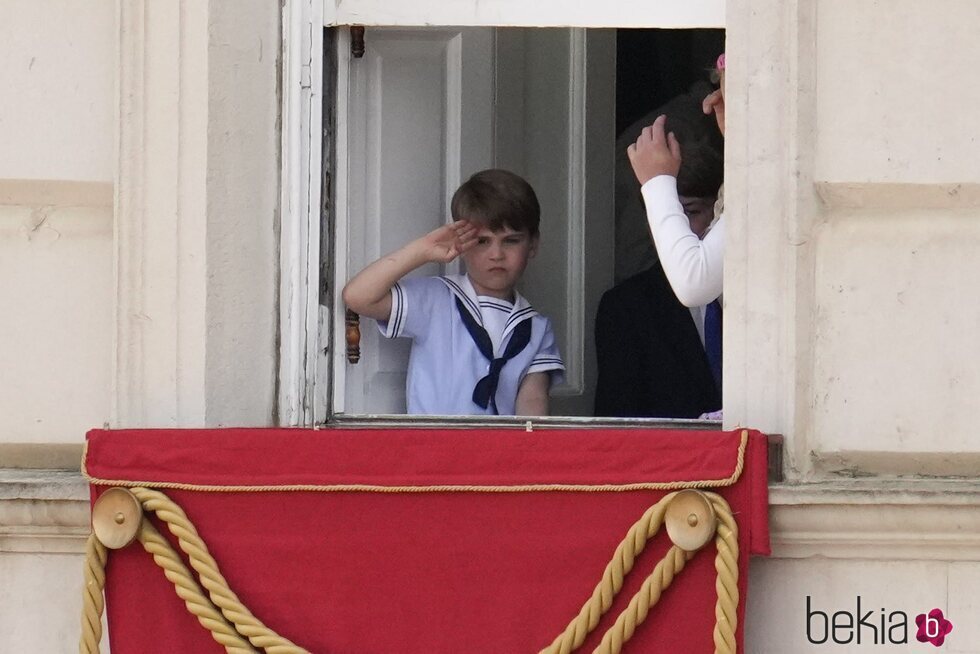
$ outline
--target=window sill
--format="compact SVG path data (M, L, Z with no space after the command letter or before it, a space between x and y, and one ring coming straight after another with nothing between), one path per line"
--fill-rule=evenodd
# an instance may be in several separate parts
M357 415L335 414L321 427L349 427L383 428L400 427L419 428L423 427L464 428L507 427L534 429L562 428L573 427L581 428L680 429L719 431L723 424L719 421L688 419L634 418L623 418L560 416L517 417L511 416L424 416L397 414L367 414Z

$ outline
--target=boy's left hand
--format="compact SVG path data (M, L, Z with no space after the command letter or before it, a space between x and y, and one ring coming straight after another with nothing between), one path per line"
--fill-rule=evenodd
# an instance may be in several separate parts
M636 142L628 147L627 153L635 174L641 186L654 177L661 175L677 176L682 161L680 145L672 132L665 136L664 125L667 117L662 115L651 126L645 127Z

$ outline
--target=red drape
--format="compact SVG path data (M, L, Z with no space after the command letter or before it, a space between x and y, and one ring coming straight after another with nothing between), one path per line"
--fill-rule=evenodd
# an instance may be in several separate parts
M734 472L742 433L630 429L547 430L465 429L384 429L366 430L221 429L90 431L85 461L94 499L110 485L140 483L156 488L173 484L213 487L192 490L161 487L192 519L238 597L269 627L311 651L329 653L534 653L550 643L579 611L629 527L668 490L475 492L456 489L436 492L379 492L380 488L437 486L618 485L728 479ZM189 613L151 557L136 544L110 554L106 595L112 653L217 652L222 650ZM713 543L697 554L677 578L624 651L696 654L713 652L715 549ZM768 554L765 436L750 432L742 476L730 486L715 488L731 505L739 525L741 595L738 637L741 644L749 554ZM647 547L609 613L580 651L590 651L670 545L663 529ZM326 488L355 484L369 490L337 491ZM227 487L262 486L259 491L227 491ZM286 491L297 484L324 488Z

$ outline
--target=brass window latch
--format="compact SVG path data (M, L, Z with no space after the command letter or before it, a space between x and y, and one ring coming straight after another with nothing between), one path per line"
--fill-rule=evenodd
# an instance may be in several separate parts
M345 318L345 328L346 350L347 361L351 364L358 364L360 357L360 341L361 337L360 328L360 315L350 309L346 309Z

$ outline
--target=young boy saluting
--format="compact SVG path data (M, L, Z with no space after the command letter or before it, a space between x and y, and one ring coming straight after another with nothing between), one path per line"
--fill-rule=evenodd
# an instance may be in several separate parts
M549 320L535 311L515 288L539 244L540 207L532 187L518 175L502 170L487 170L475 174L455 192L450 205L454 223L443 226L371 264L347 283L342 296L349 309L378 321L382 332L387 338L406 337L413 339L407 378L407 405L409 414L448 415L547 415L550 384L560 379L564 369ZM467 274L402 279L406 274L429 262L449 263L461 255Z

